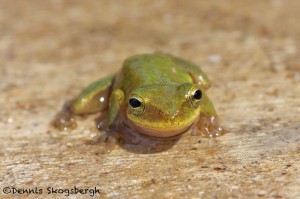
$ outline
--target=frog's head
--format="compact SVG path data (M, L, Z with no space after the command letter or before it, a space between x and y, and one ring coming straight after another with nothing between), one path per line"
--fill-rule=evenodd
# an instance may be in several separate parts
M127 118L129 119L131 127L143 134L158 137L171 137L182 133L189 129L194 122L198 119L200 112L201 104L206 95L203 89L199 85L190 83L185 83L178 86L178 85L163 84L147 85L140 87L132 91L127 100Z

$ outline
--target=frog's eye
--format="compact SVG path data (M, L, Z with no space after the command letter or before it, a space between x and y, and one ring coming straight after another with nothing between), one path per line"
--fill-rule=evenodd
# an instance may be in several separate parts
M130 106L133 108L137 108L141 106L142 104L139 100L135 98L131 98L129 101Z
M131 97L129 100L129 104L134 115L140 115L144 113L145 108L145 104L142 98L141 98L137 96L133 96L135 97Z
M196 90L193 95L194 99L197 100L201 100L202 96L202 94L201 90Z
M196 108L198 107L200 102L202 98L202 91L199 89L195 90L195 91L191 93L190 100L191 100L191 104Z

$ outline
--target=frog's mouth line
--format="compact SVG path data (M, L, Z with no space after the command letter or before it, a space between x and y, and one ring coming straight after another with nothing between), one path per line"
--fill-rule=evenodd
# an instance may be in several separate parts
M179 128L173 128L169 130L170 129L165 129L152 127L141 125L140 125L129 120L128 121L130 122L130 126L131 126L137 131L142 134L155 137L172 137L183 133L189 130L193 124L193 123L183 127Z

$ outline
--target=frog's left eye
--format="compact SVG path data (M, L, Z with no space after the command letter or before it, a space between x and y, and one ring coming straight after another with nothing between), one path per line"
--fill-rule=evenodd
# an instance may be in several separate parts
M142 98L141 98L137 96L132 96L129 100L129 104L132 111L134 115L140 115L144 113L145 108L145 104Z
M198 107L200 102L202 98L202 91L199 89L195 90L195 91L191 93L190 100L192 105L196 108Z
M202 96L202 94L201 90L196 90L193 95L194 99L197 100L201 100Z

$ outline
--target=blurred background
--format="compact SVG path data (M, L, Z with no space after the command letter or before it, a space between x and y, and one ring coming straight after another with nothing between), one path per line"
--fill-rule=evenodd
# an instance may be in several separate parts
M244 196L252 197L299 198L299 165L300 155L299 151L300 63L299 49L300 45L300 1L288 0L253 0L249 1L229 0L194 1L166 0L87 0L50 0L46 1L34 0L0 0L0 181L3 185L30 186L45 186L52 185L68 187L77 184L83 186L100 186L103 196L160 196L169 197L190 196L206 198L239 197ZM185 58L201 66L214 83L208 92L217 109L223 124L230 132L226 135L218 138L216 142L202 138L197 139L188 137L183 139L171 149L165 152L149 155L139 155L123 149L117 149L108 156L97 155L98 146L87 145L86 140L98 134L93 119L80 121L78 129L71 133L58 132L49 127L49 123L65 102L73 97L90 82L119 70L124 59L135 54L150 53L156 51L161 51Z
M17 84L18 79L15 73L27 74L29 78L33 76L44 76L43 80L49 82L50 78L59 77L50 83L76 87L103 76L107 73L115 72L120 68L123 60L129 56L136 54L153 52L158 50L183 57L201 65L208 74L214 74L213 80L216 84L226 81L223 77L234 72L235 75L230 76L230 80L249 79L249 68L254 76L265 76L264 71L293 73L299 66L298 48L300 40L299 11L298 13L299 2L278 0L254 1L217 0L209 1L134 1L115 1L103 0L99 1L55 0L43 1L33 0L27 1L17 0L9 1L1 0L0 5L0 64L3 76L0 80ZM68 81L63 78L73 79Z

